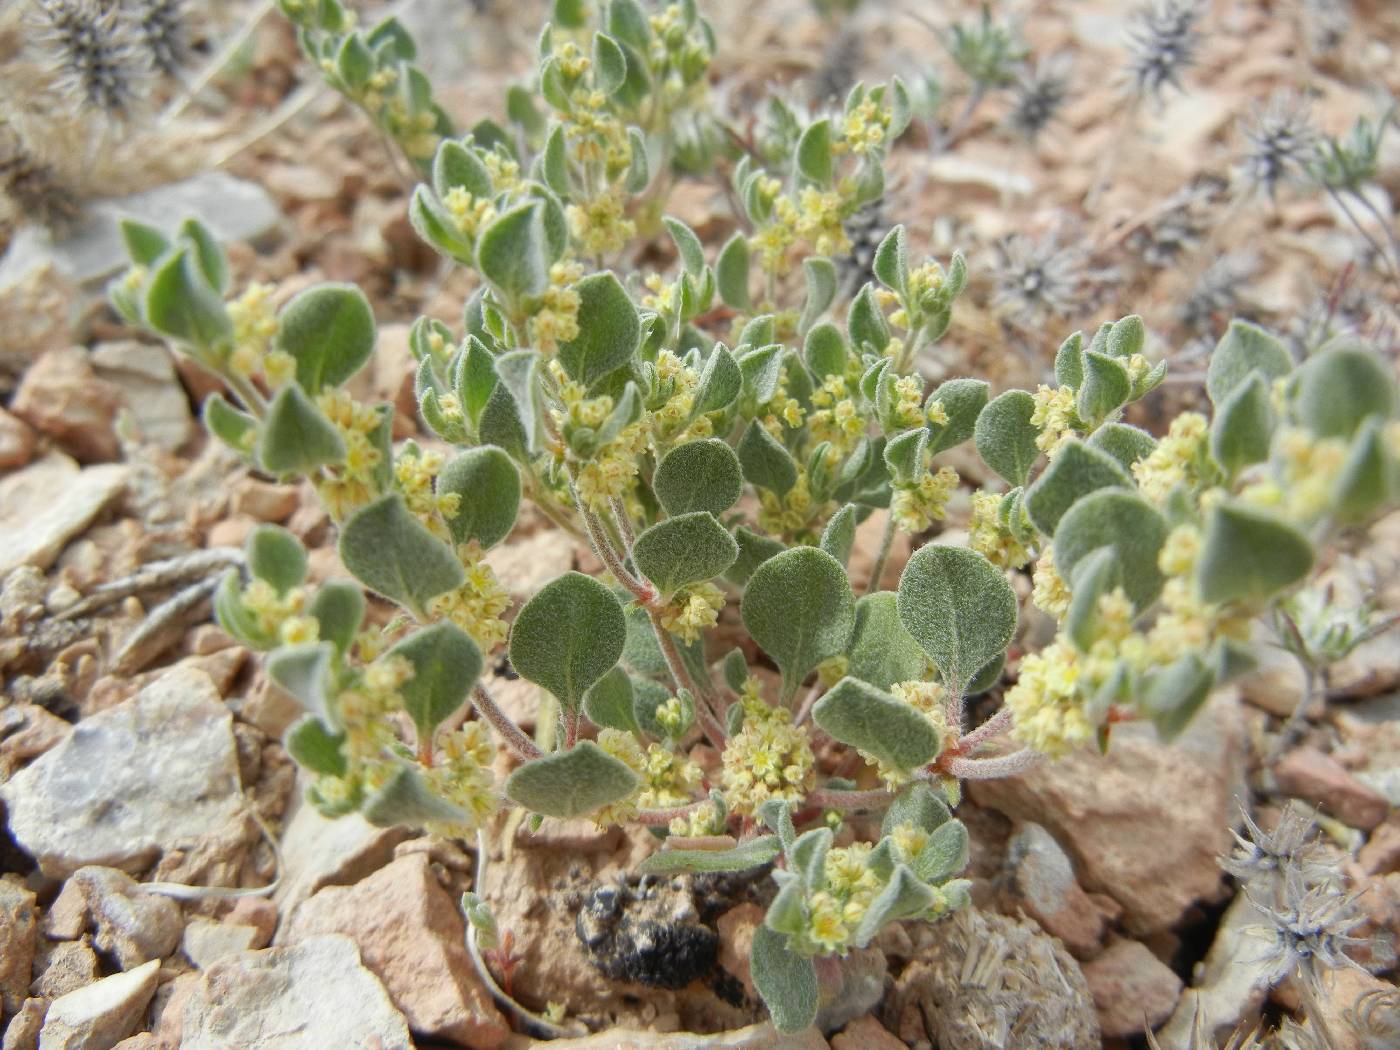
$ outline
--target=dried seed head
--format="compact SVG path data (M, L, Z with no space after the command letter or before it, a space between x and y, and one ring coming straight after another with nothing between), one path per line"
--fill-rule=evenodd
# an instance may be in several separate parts
M152 67L162 75L173 76L186 64L190 55L190 33L185 0L127 0L126 14L135 34L149 55Z
M36 22L35 42L46 55L62 89L71 94L80 105L93 108L115 118L127 117L143 95L143 82L149 71L149 62L129 21L117 5L103 4L96 0L36 0L34 7Z
M1320 847L1316 839L1310 837L1314 824L1312 815L1299 805L1290 804L1283 811L1275 828L1269 832L1264 831L1243 808L1241 813L1246 835L1231 831L1237 844L1233 852L1220 860L1221 867L1243 883L1283 876L1287 870L1299 870L1310 884L1317 881L1326 873L1318 855Z
M1026 138L1034 140L1054 119L1066 101L1069 91L1069 80L1065 56L1058 55L1019 72L1011 89L1012 107L1007 122Z
M1199 24L1206 5L1199 0L1160 0L1138 9L1130 37L1128 73L1131 91L1140 99L1150 98L1160 104L1164 90L1170 86L1182 91L1181 75L1195 64L1202 38Z
M1312 125L1306 104L1297 96L1284 93L1274 95L1263 109L1256 108L1252 118L1241 126L1249 147L1238 168L1241 180L1250 190L1275 198L1281 185L1308 185L1314 180L1313 167L1317 159L1320 136Z
M1224 179L1208 174L1198 176L1166 202L1164 209L1154 220L1146 224L1129 239L1129 245L1149 267L1164 269L1178 264L1184 256L1202 243L1217 215L1217 206L1223 202L1228 187Z
M1004 238L998 245L1001 261L992 303L1007 319L1020 323L1037 323L1051 316L1065 316L1082 306L1086 288L1107 278L1109 274L1090 270L1090 251L1078 244L1065 242L1059 232L1038 238L1017 234Z
M1245 287L1259 269L1259 259L1248 250L1228 253L1214 260L1199 277L1177 313L1183 329L1199 337L1214 336L1226 318L1235 313L1243 297Z
M61 227L76 219L80 211L78 201L51 167L32 155L17 136L0 126L0 192L10 200L14 213L50 227Z
M1280 892L1261 893L1252 885L1246 887L1246 894L1267 923L1248 931L1264 939L1267 947L1257 961L1263 964L1266 980L1271 985L1294 973L1315 987L1324 971L1348 966L1362 969L1346 952L1349 948L1366 942L1351 933L1366 920L1356 905L1356 895L1345 895L1336 885L1309 885L1299 869L1286 867Z

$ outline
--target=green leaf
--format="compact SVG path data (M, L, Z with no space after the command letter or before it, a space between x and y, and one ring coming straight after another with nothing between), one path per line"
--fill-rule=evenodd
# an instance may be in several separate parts
M1100 620L1098 604L1100 598L1120 584L1120 569L1117 552L1113 547L1105 546L1093 551L1078 560L1072 575L1072 596L1064 622L1064 631L1081 651L1088 652L1097 637Z
M562 196L568 196L570 189L566 136L563 124L556 124L547 138L540 162L540 171L544 182L556 193Z
M330 672L335 650L330 643L324 642L279 648L267 657L265 667L268 677L300 703L304 709L328 725L338 726L339 722L328 695Z
M487 550L508 536L516 521L521 491L519 473L507 454L495 446L486 445L464 451L447 463L440 472L436 482L436 493L440 496L455 493L459 498L457 514L451 516L443 515L454 543L463 544L475 540Z
M656 469L653 479L653 490L668 514L675 516L704 510L718 517L737 503L742 493L743 478L738 457L726 442L712 438L691 441L677 446L663 457Z
M1374 416L1365 422L1355 439L1339 474L1334 492L1333 513L1338 520L1348 524L1363 523L1395 499L1398 481L1396 467L1385 440L1383 422Z
M375 342L375 322L369 302L357 286L346 284L323 284L305 290L289 301L279 314L276 347L295 358L297 383L313 397L326 386L339 386L360 370L372 356Z
M855 542L857 523L857 513L854 505L848 504L837 511L829 520L823 531L819 544L820 548L832 556L845 567Z
M1241 382L1219 403L1212 423L1210 435L1211 453L1228 477L1233 477L1246 466L1266 460L1269 455L1274 425L1272 399L1268 384L1262 374L1253 372Z
M675 695L682 703L682 734L694 718L694 702L689 693L683 689L673 693L672 689L658 682L648 679L632 679L634 694L632 711L633 717L640 731L660 740L669 739L673 734L659 723L656 712Z
M756 569L764 562L787 549L784 544L770 537L759 534L742 525L736 529L734 536L739 548L739 555L734 565L726 574L726 579L738 586L745 586Z
M718 290L723 301L734 309L747 314L753 310L749 291L750 253L747 239L742 232L736 232L724 245L717 258L715 270Z
M776 441L758 420L753 420L748 425L739 443L738 456L746 480L755 486L765 488L780 496L785 496L796 483L798 475L797 464L785 447Z
M828 258L814 256L804 259L803 266L806 288L804 307L798 323L798 334L805 336L834 302L838 288L836 265Z
M964 548L927 544L910 558L899 583L897 606L900 619L954 691L964 687L972 675L1005 650L1015 632L1017 621L1017 600L1005 576L982 555Z
M1083 332L1076 331L1064 340L1057 351L1054 366L1057 385L1070 387L1077 390L1083 380L1084 373L1083 352Z
M799 875L809 891L817 891L826 887L825 862L834 839L833 831L826 826L809 830L796 838L788 851L787 857L789 869Z
M227 292L229 276L226 256L221 245L208 228L197 219L188 218L178 228L178 237L194 247L194 258L209 287L221 296Z
M856 678L844 677L819 700L812 711L815 723L835 739L870 755L886 766L906 772L927 763L940 753L943 741L937 729L922 713L890 694Z
M753 640L774 660L783 674L785 689L790 693L812 669L825 660L844 651L854 626L855 601L847 575L837 560L817 548L798 547L773 556L754 569L742 598L741 616Z
M1080 499L1092 492L1105 487L1116 486L1131 488L1133 484L1130 474L1111 455L1079 441L1070 441L1062 446L1036 481L1026 492L1024 504L1031 521L1045 536L1053 535L1062 517Z
M1143 686L1142 704L1163 739L1170 740L1180 734L1207 699L1215 683L1214 673L1195 653L1188 653L1163 669L1149 674Z
M953 819L948 806L926 781L916 781L902 789L889 806L881 823L881 837L890 836L900 825L908 824L917 829L930 833Z
M257 458L262 467L270 473L280 476L314 473L319 466L344 462L346 448L338 430L307 397L300 386L289 383L281 388L268 407L259 435Z
M397 689L404 702L404 708L417 729L420 746L430 739L437 726L462 706L474 687L483 667L483 658L475 642L460 628L449 622L441 622L411 634L393 646L390 652L409 661L414 670L413 676Z
M727 408L738 396L742 387L742 373L731 352L722 344L715 344L699 377L692 413L696 417Z
M884 448L883 457L892 479L899 484L911 484L923 473L925 464L925 451L927 446L928 432L926 428L915 428L888 440Z
M1321 352L1300 366L1296 375L1297 391L1293 407L1298 420L1317 436L1351 438L1363 421L1373 414L1388 419L1396 414L1397 398L1394 380L1376 353L1357 347L1345 347Z
M615 666L590 687L583 697L583 711L588 720L597 726L635 733L640 730L633 710L634 692L631 680L621 666Z
M775 394L783 374L783 347L779 344L772 344L741 353L736 359L741 372L743 393L757 405L767 404Z
M886 691L898 682L921 681L927 676L928 660L923 650L900 620L895 591L882 591L862 596L856 603L854 631L847 655L847 674Z
M477 244L477 267L485 277L501 291L509 302L517 303L524 298L542 293L548 286L549 259L543 220L543 205L538 201L532 200L510 209L496 219L481 232Z
M1168 520L1136 493L1108 487L1081 499L1063 516L1054 535L1054 556L1057 569L1066 580L1074 578L1081 560L1102 547L1111 547L1115 553L1121 585L1136 609L1142 612L1155 601L1165 582L1158 565L1158 556L1169 532Z
M626 622L621 605L605 585L579 572L568 572L547 584L522 607L512 627L509 650L512 665L521 676L550 691L567 711L577 711L587 690L619 661L626 641Z
M318 622L320 639L332 643L340 655L344 655L355 641L363 621L367 603L359 585L343 580L326 582L318 589L309 606L308 612Z
M1125 469L1130 470L1133 464L1147 457L1156 448L1156 441L1145 431L1133 426L1119 422L1108 422L1099 427L1088 437L1087 444L1107 453L1119 462Z
M807 332L803 353L805 362L819 382L832 375L841 376L845 371L848 353L844 340L838 327L830 322L821 322Z
M579 336L559 346L558 359L570 377L588 387L631 360L640 342L641 328L636 308L615 275L610 271L585 277L574 286L581 299L577 317Z
M438 197L445 197L454 189L462 189L475 198L489 200L493 194L492 177L485 164L476 154L461 143L450 139L445 139L440 145L434 160L432 174L433 188Z
M883 352L890 342L891 332L887 321L876 299L873 283L867 283L853 299L849 308L847 318L847 328L853 345L863 351L868 350L878 354Z
M863 947L869 943L884 925L890 922L921 916L929 912L937 900L934 890L924 883L905 865L897 864L889 881L869 906L852 937L857 946Z
M616 41L602 32L593 34L593 64L594 80L596 87L606 95L611 95L626 81L627 62L622 50Z
M922 881L937 884L960 873L967 866L970 844L969 835L966 827L960 820L949 820L936 828L923 848L913 860L912 869Z
M929 398L925 408L933 404L941 405L948 420L946 424L929 423L930 440L928 451L931 456L952 448L973 437L979 416L988 403L989 384L980 380L958 378L944 381Z
M1208 368L1206 385L1209 397L1214 404L1220 405L1231 392L1253 372L1259 372L1268 381L1289 374L1293 368L1293 361L1284 345L1264 329L1245 321L1233 320L1213 351Z
M641 785L641 779L631 768L590 741L580 742L571 749L527 762L508 777L505 784L505 793L508 798L532 812L552 817L569 818L587 815L605 806L628 797Z
M170 247L170 241L160 229L133 219L125 218L119 220L119 227L125 247L133 263L148 267L155 263Z
M637 567L667 598L686 585L711 579L720 575L732 566L738 555L737 543L710 512L696 511L666 519L652 526L637 537L632 553Z
M146 284L143 312L146 323L160 334L210 352L227 346L233 335L233 324L219 293L212 288L200 269L193 246L185 245L170 253L154 271Z
M754 984L779 1032L793 1034L808 1028L816 1020L818 1003L818 984L814 965L811 959L796 954L789 946L785 935L764 925L756 928L751 949L751 971Z
M1113 323L1108 331L1106 352L1110 357L1125 359L1141 352L1145 344L1146 330L1143 320L1140 315L1129 315Z
M411 766L404 765L399 767L379 789L365 801L362 812L367 822L379 827L423 827L430 824L440 824L469 826L474 822L471 814L443 798L430 787L419 772Z
M1092 351L1087 351L1083 354L1084 376L1076 396L1076 410L1081 419L1092 425L1096 425L1106 419L1128 401L1131 394L1132 384L1126 368L1114 357Z
M823 188L831 186L834 171L833 145L829 118L822 118L809 125L799 138L796 149L796 167L801 176L808 181Z
M253 449L257 438L257 421L253 416L234 407L219 393L215 392L206 399L203 410L203 422L208 430L232 449L245 456Z
M978 416L974 433L976 448L983 461L1012 486L1025 486L1032 466L1041 453L1035 442L1039 436L1039 429L1030 422L1035 406L1032 395L1022 390L1009 390L993 399Z
M703 246L699 238L684 221L665 215L662 220L677 250L684 272L698 278L703 274L706 264Z
M637 866L638 873L643 875L668 876L687 873L709 873L747 871L767 864L774 860L780 852L780 846L776 836L766 835L750 840L731 849L719 850L663 848L645 859Z
M610 0L607 6L607 29L614 37L636 48L645 48L651 40L650 26L647 17L636 0Z
M903 295L908 293L909 264L906 231L901 223L890 230L877 247L873 260L872 270L875 276L889 289Z
M1202 600L1211 603L1238 601L1251 603L1264 601L1307 576L1314 562L1314 552L1306 536L1291 524L1267 512L1239 503L1222 503L1213 508L1208 519L1197 569L1197 584Z
M307 553L300 541L288 530L274 524L260 524L250 534L245 546L248 567L253 576L269 584L282 596L305 581L307 572Z
M462 565L450 549L413 516L398 493L390 493L369 504L352 515L343 526L338 548L342 562L354 576L373 591L406 607L420 619L424 618L427 603L434 597L462 585L466 579Z
M283 744L287 751L299 765L321 775L343 778L348 768L347 760L341 750L345 735L330 733L315 715L307 715L292 725L284 735Z

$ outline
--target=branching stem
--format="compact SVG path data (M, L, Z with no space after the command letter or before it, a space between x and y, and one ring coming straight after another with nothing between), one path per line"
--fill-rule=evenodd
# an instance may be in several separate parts
M978 759L962 757L951 757L946 764L947 773L960 780L995 779L1016 776L1028 771L1045 761L1046 755L1028 747L1008 754L994 757Z
M525 761L541 758L544 754L535 743L495 702L483 686L477 685L473 695L473 703L478 712L494 729L516 756Z

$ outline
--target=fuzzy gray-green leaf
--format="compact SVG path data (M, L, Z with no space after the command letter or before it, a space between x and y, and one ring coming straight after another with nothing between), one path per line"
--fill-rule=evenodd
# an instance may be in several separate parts
M667 597L684 586L719 576L732 566L738 555L738 545L710 512L697 511L666 519L652 526L637 537L632 553L638 569Z
M626 732L637 732L639 728L633 709L634 691L631 680L621 666L616 666L591 686L585 694L583 700L583 710L586 717L596 726L616 729Z
M1016 595L1002 573L982 555L964 548L929 544L912 555L900 579L897 603L898 614L906 629L954 688L963 688L973 675L997 655L1004 652L1014 633L1017 622Z
M781 848L776 836L764 835L730 849L722 850L688 849L661 849L644 860L636 867L640 875L668 876L687 873L711 873L745 871L768 864L780 854Z
M640 786L640 778L631 768L590 741L581 741L571 749L527 762L508 777L505 784L505 793L508 798L532 812L546 816L564 818L584 816L630 795Z
M362 809L363 815L368 822L379 827L392 827L397 826L422 827L431 824L470 825L473 819L467 811L449 802L427 784L418 770L411 766L403 765L390 775L387 781L367 799Z
M832 516L823 531L819 544L820 548L832 556L845 567L855 542L858 521L856 507L852 504L846 504Z
M855 623L855 602L850 583L840 563L828 553L812 547L798 547L778 554L759 565L750 577L741 604L741 616L753 640L780 666L786 687L791 691L817 664L844 651Z
M1317 436L1350 438L1366 418L1373 415L1388 419L1396 413L1397 397L1394 379L1376 353L1357 346L1322 351L1300 366L1296 375L1297 391L1294 410L1299 421Z
M727 443L712 437L683 443L670 450L659 463L653 478L653 490L668 514L679 515L697 511L706 511L717 516L730 509L739 499L742 493L743 479L739 459Z
M512 666L523 677L549 690L568 711L577 711L587 690L619 661L626 641L626 622L621 605L605 585L579 572L569 572L547 584L520 609L511 631L509 651Z
M398 687L405 709L418 731L420 744L430 739L435 728L463 704L474 687L483 667L482 653L468 634L453 623L444 621L415 632L394 645L390 652L407 660L413 667L413 676Z
M281 595L305 581L307 570L307 553L300 541L289 531L277 525L263 524L256 527L250 535L245 546L248 567L253 576L269 584Z
M983 461L1012 486L1024 485L1040 452L1036 444L1040 430L1030 422L1035 407L1033 396L1023 390L1008 390L988 403L978 416L974 432L976 448Z
M775 440L757 419L749 423L739 443L738 455L745 479L755 486L768 489L781 497L786 495L796 483L798 475L797 464L785 447Z
M816 1019L818 1003L818 982L813 961L796 953L789 947L787 937L763 924L755 930L751 952L751 969L753 982L779 1032L792 1035L809 1027Z
M276 347L296 359L296 382L313 397L326 386L338 386L350 378L366 364L372 355L376 338L374 317L368 300L358 287L348 284L323 284L305 290L288 302L279 314Z
M952 448L973 437L979 416L988 403L989 384L978 379L955 378L943 382L930 397L926 406L940 404L948 420L943 424L930 422L928 428L931 435L928 450L931 456Z
M1160 550L1167 537L1169 526L1163 515L1134 492L1108 487L1082 499L1064 515L1054 536L1054 557L1057 570L1067 580L1073 578L1081 559L1104 546L1114 550L1123 588L1137 610L1144 610L1155 601L1165 582L1157 563Z
M1239 503L1224 503L1213 508L1208 519L1197 566L1197 584L1202 600L1213 603L1236 601L1255 602L1264 601L1304 578L1312 568L1315 554L1306 536L1291 524L1268 512Z
M281 476L313 473L318 467L344 462L346 448L338 430L309 399L298 384L287 383L277 394L269 405L258 435L258 462L270 473Z
M639 344L641 335L640 321L636 308L615 275L609 271L584 278L574 286L580 298L577 318L579 333L573 340L560 344L557 358L570 377L588 387L631 360Z
M1288 374L1293 369L1293 361L1286 348L1277 338L1258 326L1241 320L1232 320L1211 355L1206 382L1208 395L1215 405L1220 405L1231 392L1253 372L1259 372L1268 381Z
M487 445L462 451L443 467L436 482L437 495L455 494L459 497L457 513L444 517L455 544L463 544L475 540L486 550L503 540L513 528L517 515L521 491L519 473L508 455L498 447Z
M895 591L881 591L862 596L856 603L855 624L847 657L847 674L883 690L889 690L895 683L924 680L928 666L928 657L900 620Z
M1274 415L1269 387L1262 373L1253 372L1241 382L1219 403L1211 426L1210 441L1212 455L1230 478L1246 466L1266 460L1269 454L1274 424Z
M509 300L514 301L543 292L548 285L549 262L543 219L543 205L538 201L528 201L500 215L482 231L476 246L477 265L482 274L502 291Z
M339 545L340 559L354 576L373 591L403 605L421 616L431 598L462 585L465 575L461 563L449 548L414 517L399 494L391 493L365 506L350 517L342 529Z
M872 756L891 768L907 771L931 761L941 750L942 742L939 732L922 713L892 695L850 676L843 678L818 701L813 710L814 721L833 738Z
M1132 478L1114 457L1081 441L1070 441L1063 445L1036 481L1026 492L1024 504L1031 521L1044 535L1053 535L1062 517L1078 500L1099 489L1112 486L1132 488Z
M1147 457L1157 445L1151 435L1137 427L1119 422L1108 422L1097 428L1087 440L1087 444L1111 455L1125 469L1130 470L1133 464Z

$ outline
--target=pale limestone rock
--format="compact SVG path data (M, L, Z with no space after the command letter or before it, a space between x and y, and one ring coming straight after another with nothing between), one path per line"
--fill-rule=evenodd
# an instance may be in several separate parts
M207 675L183 668L161 677L130 700L84 720L61 742L0 787L0 795L8 809L10 833L50 876L63 877L90 863L139 871L166 850L190 845L237 815L243 806L230 714Z
M1021 908L1052 935L1058 937L1077 958L1086 959L1098 953L1105 932L1105 916L1077 883L1072 863L1053 836L1039 824L1027 822L1019 826L1008 843L1006 865L1010 872L1008 891L1012 912Z
M36 975L30 987L31 994L50 999L58 998L98 980L99 966L97 955L87 940L78 940L50 942L36 960L34 970Z
M665 1033L622 1029L615 1029L584 1037L544 1041L528 1040L511 1046L511 1050L517 1047L544 1050L828 1050L830 1044L813 1028L791 1035L780 1034L769 1022L711 1035L700 1035L682 1032Z
M182 952L198 968L203 969L222 958L260 947L260 931L255 926L218 922L197 918L186 925L181 942Z
M140 891L138 882L122 871L106 867L88 866L80 869L69 878L68 885L78 887L96 930L95 943L97 949L111 956L124 971L154 959L160 959L173 953L180 941L183 928L183 916L179 905L171 897Z
M27 369L10 406L13 413L82 462L105 462L116 458L120 447L113 425L122 400L120 389L96 374L88 351L81 347L68 347L45 353Z
M142 966L108 977L54 1000L50 1005L39 1039L39 1050L108 1050L121 1040L132 1034L141 1020L156 988L160 963L154 959Z
M144 441L170 451L179 450L196 432L187 394L176 373L169 351L161 346L129 340L100 344L95 347L91 356L91 364L98 377L115 387L119 393L121 407L131 414Z
M1100 1026L1104 1037L1122 1037L1135 1036L1167 1019L1176 1006L1182 990L1181 980L1142 943L1128 938L1113 941L1096 959L1084 964L1084 975L1098 1011Z
M345 934L356 941L365 965L378 976L415 1033L480 1050L490 1050L504 1042L510 1030L475 973L464 943L464 924L456 903L435 879L426 854L403 856L352 887L327 887L306 900L291 914L283 941L293 944L321 934Z
M68 456L55 452L0 480L0 578L23 564L47 570L70 540L83 532L96 517L125 487L131 470L122 464L105 464L82 469Z
M239 953L216 962L191 983L182 1002L171 1001L161 1017L156 1033L163 1045L188 1050L230 1050L234 1048L277 1050L409 1050L413 1047L405 1021L374 974L362 965L354 942L344 936L320 936L292 946Z

